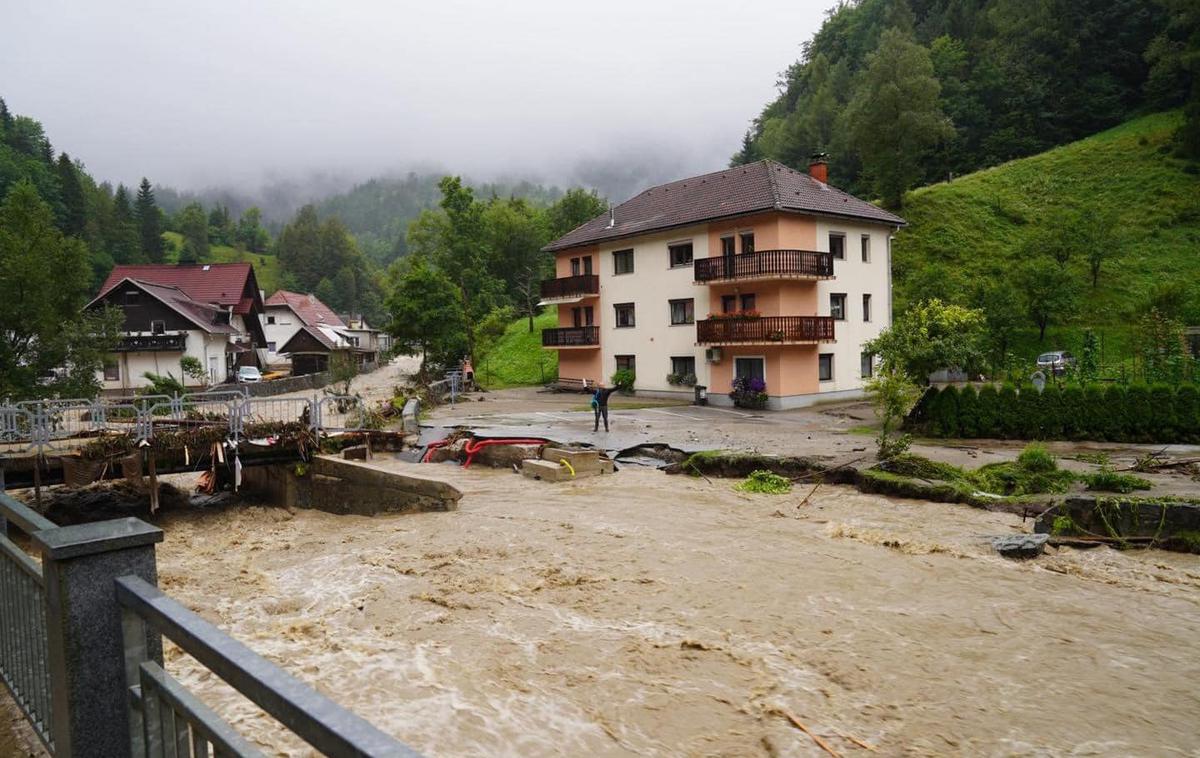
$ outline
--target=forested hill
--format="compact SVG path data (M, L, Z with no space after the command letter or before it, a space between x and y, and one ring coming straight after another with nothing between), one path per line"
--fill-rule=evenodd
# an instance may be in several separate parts
M892 250L897 312L932 296L985 310L993 333L1014 338L1013 346L1033 354L1041 348L1076 347L1081 328L1105 327L1110 335L1121 337L1152 306L1185 323L1200 324L1200 166L1175 157L1170 140L1183 119L1178 111L1143 117L1080 141L943 183L910 191L905 200L906 227L898 235ZM1038 315L1047 319L1046 341L1038 342Z
M337 216L356 237L364 253L378 264L385 265L407 253L406 236L409 225L424 210L436 208L442 196L438 186L443 175L410 173L402 177L375 178L357 185L347 192L326 198L317 204L317 211L322 217ZM473 184L474 195L481 199L517 197L525 199L537 206L548 206L564 195L560 189L526 181Z
M906 189L1047 150L1116 125L1136 115L1184 106L1188 125L1177 137L1174 149L1200 159L1200 4L1193 0L849 0L831 10L819 31L803 47L802 57L785 72L779 94L754 121L733 164L771 157L800 169L814 152L829 152L832 183L897 205Z

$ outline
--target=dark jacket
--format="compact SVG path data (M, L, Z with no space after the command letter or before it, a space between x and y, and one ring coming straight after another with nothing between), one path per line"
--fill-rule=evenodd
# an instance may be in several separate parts
M593 400L599 408L607 407L609 396L618 390L615 386L610 388L604 388L596 390L593 395Z

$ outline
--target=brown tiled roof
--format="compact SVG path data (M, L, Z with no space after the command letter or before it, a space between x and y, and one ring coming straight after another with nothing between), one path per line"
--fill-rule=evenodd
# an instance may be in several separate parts
M195 301L179 288L146 282L134 279L127 280L208 333L219 334L230 334L235 332L234 328L227 323L217 323L217 317L225 311L217 306ZM121 279L110 287L105 287L100 295L95 298L87 307L100 300L112 289L127 279Z
M613 209L614 226L610 227L608 212L587 222L546 246L544 250L553 251L713 220L773 210L852 218L892 225L902 225L906 222L900 217L774 161L764 160L650 188Z
M343 320L329 307L314 295L298 293L284 290L279 290L266 299L265 306L287 306L308 326L324 325L334 327L345 327Z
M211 303L232 308L234 313L244 315L251 312L254 298L242 297L247 288L247 280L252 276L253 270L250 263L214 263L210 264L133 264L116 265L100 289L101 296L125 278L177 288L193 300L202 303Z

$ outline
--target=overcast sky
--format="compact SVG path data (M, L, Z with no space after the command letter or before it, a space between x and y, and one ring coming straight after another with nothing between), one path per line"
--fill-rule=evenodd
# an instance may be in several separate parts
M0 0L0 93L13 111L40 119L55 147L83 160L97 178L133 182L145 174L156 182L192 189L215 185L250 187L270 178L299 177L317 171L360 178L415 168L441 168L482 178L521 175L568 182L589 162L660 162L690 173L720 168L737 148L748 122L774 94L777 75L796 59L833 0L770 0L752 3L700 0L574 0L386 2L278 0L244 1Z

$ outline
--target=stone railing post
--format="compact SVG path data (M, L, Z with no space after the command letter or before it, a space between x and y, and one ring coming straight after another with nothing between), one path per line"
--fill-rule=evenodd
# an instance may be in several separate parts
M41 553L46 597L47 634L54 720L53 731L56 758L127 756L135 753L130 737L130 698L126 684L122 614L117 602L114 581L120 576L134 575L156 585L155 544L163 540L163 531L134 517L39 531L32 536ZM149 655L161 664L161 639L151 641Z

